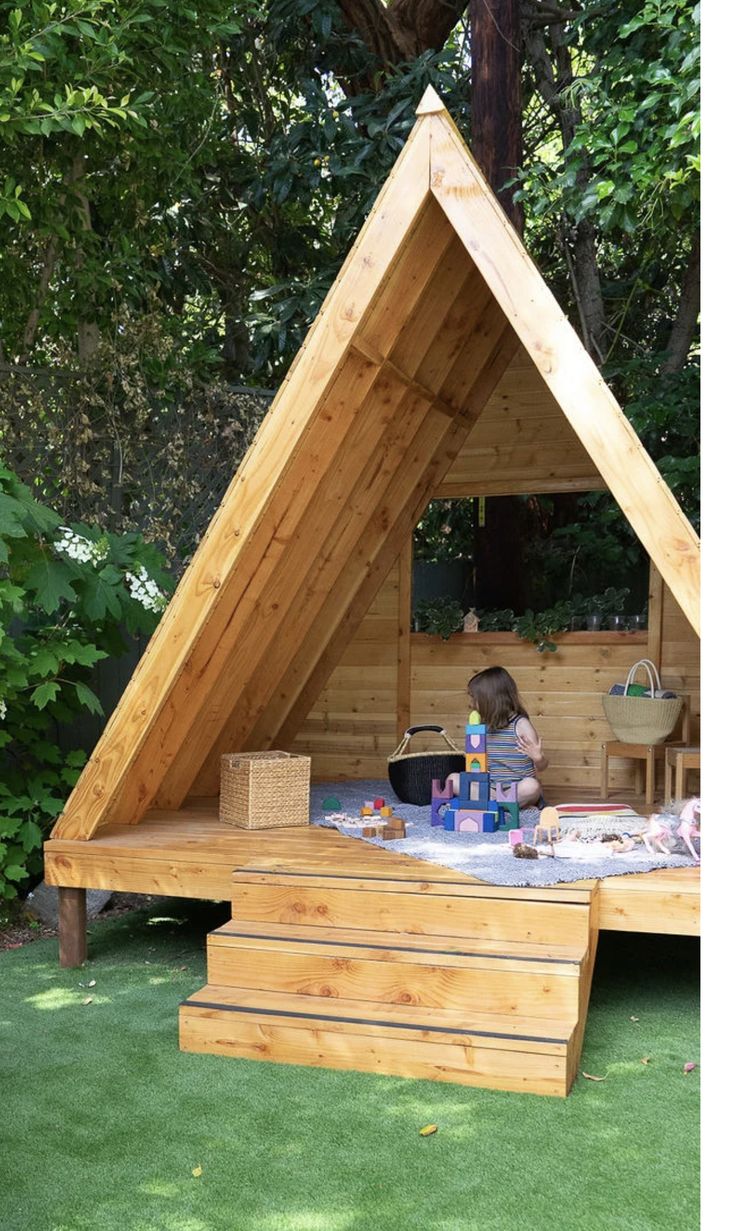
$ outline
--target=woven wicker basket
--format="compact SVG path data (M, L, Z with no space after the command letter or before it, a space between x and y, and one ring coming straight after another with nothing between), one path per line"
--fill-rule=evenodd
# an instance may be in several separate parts
M247 829L259 829L309 825L310 758L273 750L269 751L225 754L221 759L221 785L219 815L221 822Z
M631 669L627 678L624 695L603 695L603 706L606 717L616 738L621 742L654 745L663 743L674 729L683 705L682 697L667 698L657 697L656 692L662 689L656 666L648 660L640 660ZM650 685L650 696L629 696L627 692L639 667L643 667L648 676Z

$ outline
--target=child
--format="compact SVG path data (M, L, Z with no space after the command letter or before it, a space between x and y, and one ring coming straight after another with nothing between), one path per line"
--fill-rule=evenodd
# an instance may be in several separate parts
M515 681L503 667L492 667L475 674L468 683L468 693L474 707L481 714L481 720L487 727L486 745L489 771L492 783L517 783L518 801L521 807L533 806L541 797L541 785L537 777L549 764L543 752L541 740L521 703ZM452 785L457 793L459 782Z

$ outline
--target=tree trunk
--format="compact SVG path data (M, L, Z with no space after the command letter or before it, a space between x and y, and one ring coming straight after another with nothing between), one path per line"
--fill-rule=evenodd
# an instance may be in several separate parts
M672 374L681 370L686 363L696 326L700 308L700 236L696 233L693 242L683 281L681 294L661 370L663 374Z
M473 153L508 216L519 233L523 231L523 215L520 205L513 201L514 187L504 187L518 172L522 159L521 44L519 0L471 0L469 11L471 28L471 141Z

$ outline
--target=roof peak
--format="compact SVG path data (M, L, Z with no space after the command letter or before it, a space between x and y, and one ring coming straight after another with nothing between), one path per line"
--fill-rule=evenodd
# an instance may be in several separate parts
M442 100L433 87L430 84L425 91L416 109L416 114L419 116L444 112L447 110Z

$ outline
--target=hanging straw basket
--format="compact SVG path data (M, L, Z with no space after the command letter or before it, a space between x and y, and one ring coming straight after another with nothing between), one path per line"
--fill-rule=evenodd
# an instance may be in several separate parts
M642 659L633 665L629 672L622 695L603 695L603 706L606 717L617 739L623 743L662 744L672 732L678 720L683 704L682 697L663 697L656 694L662 692L661 683L656 666L650 660ZM649 682L649 696L632 696L627 693L640 666L646 671Z
M265 829L309 824L310 758L273 750L269 751L227 754L221 757L221 783L219 817L222 822L246 829Z
M465 768L465 756L458 749L441 726L429 725L408 728L398 748L388 759L388 773L391 786L401 802L418 805L431 804L433 779L445 780L448 774L462 772ZM412 736L421 732L431 732L441 735L450 751L413 753L405 752Z

